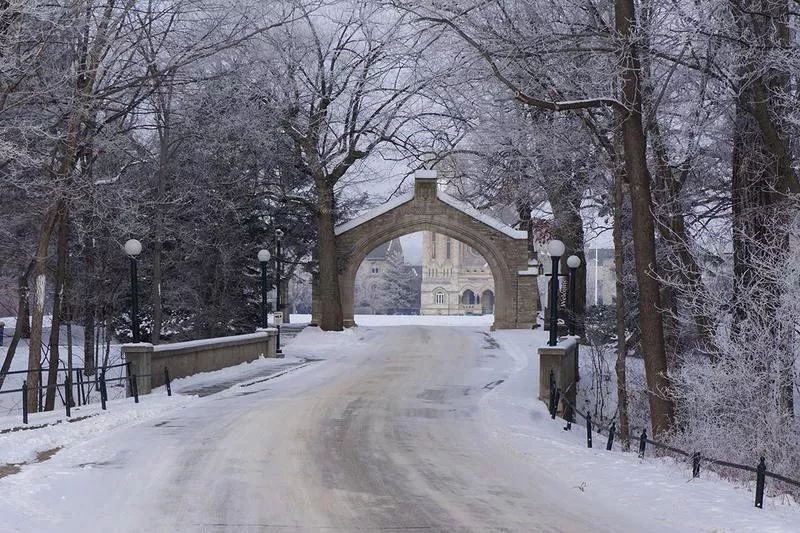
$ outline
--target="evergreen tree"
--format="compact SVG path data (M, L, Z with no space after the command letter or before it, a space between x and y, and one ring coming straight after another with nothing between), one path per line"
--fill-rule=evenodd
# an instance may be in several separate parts
M414 301L413 286L414 273L406 267L402 255L396 252L390 252L387 256L384 268L379 275L378 288L375 307L377 312L383 314L389 313L396 309L407 309L413 306Z

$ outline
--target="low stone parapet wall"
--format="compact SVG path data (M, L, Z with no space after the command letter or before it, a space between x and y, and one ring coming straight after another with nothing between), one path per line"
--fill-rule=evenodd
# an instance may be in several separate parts
M149 343L123 344L122 351L125 360L130 363L131 373L137 376L139 394L146 394L165 383L164 368L168 370L170 379L180 378L200 373L218 370L243 363L253 361L261 357L276 357L276 344L277 328L266 328L251 334L159 345L153 345Z

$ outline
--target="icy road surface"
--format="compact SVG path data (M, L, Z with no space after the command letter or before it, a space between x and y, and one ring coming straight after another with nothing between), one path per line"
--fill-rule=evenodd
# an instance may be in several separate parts
M670 531L640 518L630 509L584 504L576 487L561 481L557 469L542 468L503 447L481 423L480 401L509 375L509 363L484 328L404 327L351 329L352 341L331 351L328 358L273 380L232 389L195 401L167 417L116 430L106 435L87 435L86 442L60 450L51 460L0 480L0 531L205 532L416 532L420 531L531 532Z

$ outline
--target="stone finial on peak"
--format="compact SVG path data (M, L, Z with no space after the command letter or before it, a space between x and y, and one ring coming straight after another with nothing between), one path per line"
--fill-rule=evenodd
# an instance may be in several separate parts
M435 170L424 169L420 169L415 171L414 176L416 181L435 181L437 178L437 171Z

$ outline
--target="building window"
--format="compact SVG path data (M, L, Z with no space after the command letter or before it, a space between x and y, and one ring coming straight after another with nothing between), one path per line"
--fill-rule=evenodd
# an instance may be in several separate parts
M442 291L437 291L434 296L435 298L435 303L438 304L444 304L445 302L445 293Z
M436 258L436 245L437 235L436 233L432 233L432 243L431 256L432 258Z
M446 258L449 259L451 258L451 239L449 238L447 238L446 247Z
M377 265L373 265L371 268L371 273L373 274L377 274L379 271L379 269Z

